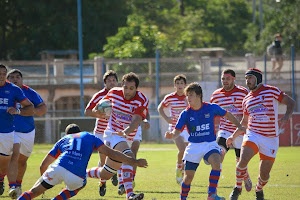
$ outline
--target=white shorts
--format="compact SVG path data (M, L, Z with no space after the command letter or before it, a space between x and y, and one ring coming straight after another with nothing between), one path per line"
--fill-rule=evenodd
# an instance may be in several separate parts
M241 148L243 141L243 135L240 135L236 138L235 139L233 143L232 143L234 148L238 149L242 149ZM233 134L229 132L224 130L219 130L217 134L217 137L221 137L226 139L231 135Z
M207 164L209 164L207 161L208 157L212 154L210 153L218 153L220 154L221 149L219 145L218 145L216 141L214 141L212 142L193 143L189 143L185 150L183 158L183 160L195 163L200 163L201 159L204 158L204 162Z
M112 132L108 130L105 130L104 133L104 144L110 147L110 148L114 148L118 143L123 142L121 141L127 142L127 141L124 137L116 135L112 135Z
M189 142L188 139L190 135L189 134L187 130L185 128L180 134L180 135L184 140L184 142L188 143Z
M63 182L65 183L67 189L71 191L73 191L84 186L86 183L86 179L84 179L72 173L59 165L53 164L46 170L42 176L43 180L49 184L53 186L54 186Z
M20 143L20 154L25 155L23 156L29 157L31 154L33 149L35 134L35 128L34 130L28 133L15 132L14 137L14 143Z
M134 137L133 141L140 141L141 143L142 139L142 131L141 126L139 126L136 133L135 137Z
M11 156L13 151L14 135L14 130L13 132L7 133L0 133L0 155L2 155Z
M250 146L254 151L257 148L259 153L272 158L275 158L279 147L279 137L266 137L262 135L255 133L252 131L248 129L247 128L246 134L245 134L243 139L243 143L247 143L249 141L255 143L257 147L251 147L253 146L247 144L246 146ZM244 147L244 144L243 145Z
M103 141L104 141L104 134L102 134L94 133L95 136Z

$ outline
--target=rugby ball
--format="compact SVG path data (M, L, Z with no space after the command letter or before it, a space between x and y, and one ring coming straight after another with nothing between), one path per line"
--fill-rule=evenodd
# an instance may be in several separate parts
M98 110L104 113L108 116L110 116L110 115L112 111L112 104L110 100L108 99L101 99L97 105L97 110Z

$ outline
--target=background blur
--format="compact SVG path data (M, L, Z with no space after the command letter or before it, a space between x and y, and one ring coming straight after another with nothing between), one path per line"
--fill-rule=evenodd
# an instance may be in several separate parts
M84 108L93 94L103 88L102 76L108 68L117 71L120 80L124 74L132 71L138 74L141 80L140 90L150 99L151 129L143 134L143 140L149 142L166 142L162 136L167 128L167 124L159 118L156 109L158 104L165 95L173 91L173 77L181 73L186 75L189 83L195 81L200 82L204 90L204 100L209 101L211 93L220 86L220 72L227 67L237 72L237 84L244 85L244 72L251 67L256 67L264 72L263 82L278 87L295 99L297 103L296 112L300 111L300 68L299 64L300 46L299 21L300 0L281 1L277 0L233 0L229 1L217 0L212 1L206 0L106 0L100 1L94 0L82 1L83 74L83 85L80 86L80 68L78 56L77 2L73 0L53 0L49 2L28 0L24 1L2 0L0 4L1 17L0 22L0 62L8 65L10 69L15 68L22 70L24 74L24 83L36 90L47 104L48 112L44 117L35 118L37 127L36 142L43 143L53 143L59 139L66 125L71 122L77 122L84 130L93 131L95 119L82 116L80 98L84 100ZM276 33L281 33L284 61L280 79L272 79L272 64L266 50L273 40ZM281 145L300 145L300 116L296 113L281 138ZM284 112L285 108L281 106L279 111ZM83 87L83 97L79 90Z

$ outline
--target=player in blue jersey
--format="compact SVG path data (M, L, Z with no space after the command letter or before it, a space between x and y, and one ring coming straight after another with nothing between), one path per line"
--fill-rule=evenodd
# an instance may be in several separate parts
M135 159L110 148L104 144L99 138L87 132L81 132L79 126L75 124L71 124L67 126L65 133L68 134L58 141L50 151L43 161L40 168L40 172L42 175L38 182L28 191L25 192L17 199L22 200L29 200L38 196L55 185L59 184L64 181L66 188L62 190L60 194L52 200L64 200L75 196L81 188L82 189L86 184L86 169L91 155L94 150L96 150L106 155L110 158L119 162L124 162L141 167L147 167L147 161L144 159ZM51 167L47 167L52 163Z
M33 115L33 105L24 94L20 88L6 80L7 68L4 64L0 64L0 125L0 185L0 195L2 195L4 191L4 178L7 172L11 158L13 150L14 134L14 116L16 115L29 116ZM12 182L16 182L17 168L12 175L11 180ZM17 108L16 105L18 101L22 106L22 108Z
M214 117L219 116L224 116L238 127L238 131L244 131L245 129L231 113L225 110L216 104L212 104L201 101L203 96L201 86L197 83L190 83L185 89L185 93L189 106L181 113L175 128L172 132L165 132L165 139L174 139L178 137L183 129L187 127L189 133L189 137L188 139L189 143L184 153L183 159L185 166L185 173L184 178L181 184L181 199L186 199L190 190L190 186L197 168L202 158L206 164L211 165L212 168L209 179L208 196L207 200L214 200L225 199L222 197L217 196L216 191L221 171L220 167L221 161L220 152L220 148L216 141L216 135L214 131Z
M18 168L18 172L17 177L15 183L9 181L9 187L13 189L14 187L16 192L16 197L20 196L22 192L21 188L21 184L27 167L27 161L32 151L34 143L35 133L35 129L34 120L33 116L27 116L15 115L14 122L15 130L14 149L8 174L8 180L10 180L11 173L15 173L14 169ZM34 114L38 116L44 115L47 111L46 105L43 100L37 92L26 85L23 84L23 76L20 70L14 69L9 71L7 75L7 80L21 88L27 98L33 103L34 107ZM17 108L21 108L21 104L17 103Z

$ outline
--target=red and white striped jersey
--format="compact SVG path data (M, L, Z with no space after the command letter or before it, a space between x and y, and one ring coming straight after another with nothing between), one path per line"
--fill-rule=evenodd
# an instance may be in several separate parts
M267 85L262 85L257 91L253 92L249 92L249 94L244 98L243 103L243 110L244 114L248 115L248 129L255 133L260 134L267 137L275 137L278 130L278 102L281 102L286 95L286 94L276 87Z
M171 125L170 123L171 128L170 132L171 131L175 129L175 126L182 111L186 109L188 105L186 100L186 96L185 95L179 96L176 92L172 92L174 93L167 94L162 101L162 105L169 108L169 112L170 116L176 119Z
M93 95L92 99L91 99L86 108L87 109L92 110L95 106L96 108L97 103L108 93L108 90L105 88L103 88L103 89ZM95 126L94 131L94 133L100 134L104 134L104 130L106 129L108 122L108 120L104 118L96 118Z
M244 97L248 94L248 90L245 88L241 86L237 85L235 85L233 89L231 91L227 91L222 88L218 89L214 91L211 97L210 102L218 105L227 111L228 111L234 115L238 120L242 118L243 112L242 108L242 104ZM219 130L223 130L232 133L236 130L236 126L224 117L220 118Z
M148 98L142 93L139 91L137 91L135 96L132 99L128 100L125 99L123 93L122 88L115 88L111 90L110 90L106 96L103 98L108 99L110 99L112 103L112 111L107 128L108 131L114 132L121 131L128 127L131 122L134 115L138 115L142 116L143 119L145 119L148 112L148 108L149 102ZM133 140L136 134L137 128L125 138L128 140Z

